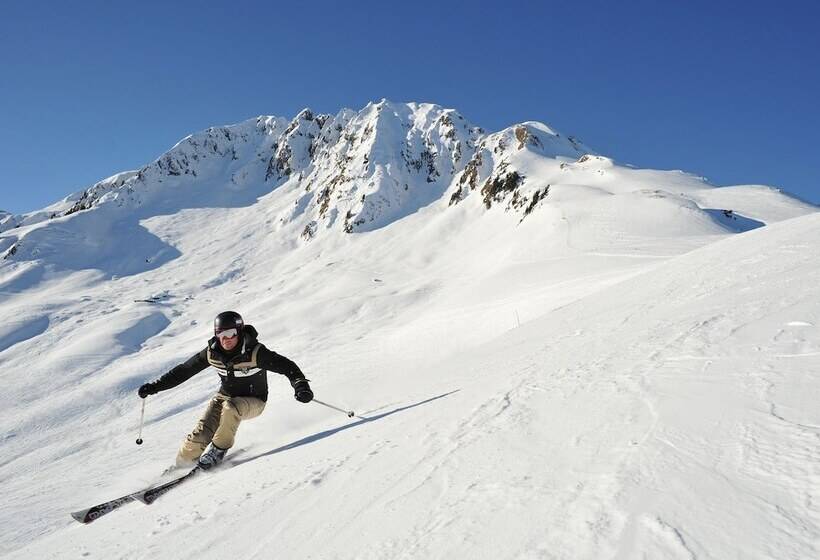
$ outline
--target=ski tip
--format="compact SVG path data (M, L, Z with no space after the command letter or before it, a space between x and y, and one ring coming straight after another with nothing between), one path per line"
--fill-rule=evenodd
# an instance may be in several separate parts
M80 523L85 524L89 523L94 520L87 517L90 510L91 509L81 510L82 511L73 512L70 514L72 518Z

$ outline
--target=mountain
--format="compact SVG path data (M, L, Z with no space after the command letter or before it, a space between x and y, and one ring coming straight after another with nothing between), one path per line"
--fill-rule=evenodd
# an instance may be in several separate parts
M0 401L5 418L0 438L3 550L8 558L152 557L172 549L179 558L225 555L333 558L522 557L568 558L815 557L817 552L817 411L820 308L818 262L819 209L768 186L744 185L717 188L689 173L631 168L539 123L526 122L490 134L466 122L456 112L433 105L383 102L329 116L264 117L192 135L143 168L118 174L35 213L11 217L0 238L0 360L7 379ZM141 409L135 390L203 348L217 312L238 309L271 349L296 361L307 374L318 399L358 412L359 421L318 405L297 403L285 378L270 373L271 394L264 415L242 424L229 469L200 478L149 507L132 504L84 528L67 514L156 481L219 383L209 370L147 401L142 447L134 445Z
M681 222L663 226L676 232L689 226L689 217L702 222L705 231L741 231L775 219L790 217L814 209L769 188L756 188L756 197L762 200L742 214L736 207L745 197L722 190L718 193L700 178L678 173L635 170L598 155L572 136L563 136L542 123L525 122L491 134L467 122L458 112L431 104L395 103L383 100L356 112L346 109L335 115L316 115L306 108L290 121L279 117L260 117L235 125L217 127L189 136L153 162L136 171L119 173L40 211L23 216L4 216L0 222L1 231L19 230L4 236L3 258L21 260L43 259L82 246L111 261L125 254L120 248L106 243L115 222L121 230L123 223L159 253L145 256L146 261L165 261L164 248L143 234L138 221L188 208L248 206L264 199L277 207L276 228L287 229L279 234L291 238L295 229L304 241L326 232L362 233L384 227L430 205L464 205L489 211L499 206L523 219L541 206L551 194L554 208L568 201L595 205L608 195L617 195L618 204L642 216L641 207L682 206ZM121 263L113 268L128 273L141 269L136 263ZM76 254L72 260L80 267L98 264ZM775 204L781 212L753 215L756 210ZM70 217L93 209L93 219ZM732 220L721 214L734 208Z

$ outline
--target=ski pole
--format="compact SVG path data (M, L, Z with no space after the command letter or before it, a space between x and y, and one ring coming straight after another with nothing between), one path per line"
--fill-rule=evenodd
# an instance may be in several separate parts
M326 403L314 398L312 401L329 408L336 410L345 414L351 418L355 416L355 412L351 410L352 411L345 410L330 404Z
M140 420L138 437L136 440L136 445L140 445L144 442L141 436L144 420L145 406L145 399L142 399L141 413Z

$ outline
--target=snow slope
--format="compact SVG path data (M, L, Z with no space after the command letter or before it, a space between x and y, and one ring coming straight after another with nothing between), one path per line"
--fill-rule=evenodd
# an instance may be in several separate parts
M10 558L158 557L427 558L814 558L820 551L818 411L820 354L817 209L772 188L748 186L717 189L686 173L630 169L599 155L567 157L576 145L539 123L524 123L492 135L466 125L448 136L445 115L457 116L434 105L380 103L332 117L343 129L324 128L311 113L290 120L268 117L191 136L143 172L116 175L72 199L89 207L30 221L0 234L7 257L0 266L0 362L8 380L0 399L6 418L0 442L0 479L4 488L0 550ZM79 526L67 513L155 482L218 382L207 370L176 389L148 398L143 447L134 446L140 403L135 389L203 347L214 315L228 307L242 312L267 345L301 364L320 399L356 410L365 420L352 420L316 404L297 404L285 379L271 373L271 396L264 416L242 425L229 469L203 476L148 507L132 504L88 526ZM347 180L338 184L322 217L319 184L330 183L337 150L359 150L348 163L374 162L371 196L391 203L355 206ZM456 140L475 148L448 171ZM345 130L362 135L370 124L371 147L343 138ZM350 210L367 221L346 230L342 217ZM429 142L439 158L421 158ZM330 147L309 148L320 135ZM405 177L409 190L390 190Z

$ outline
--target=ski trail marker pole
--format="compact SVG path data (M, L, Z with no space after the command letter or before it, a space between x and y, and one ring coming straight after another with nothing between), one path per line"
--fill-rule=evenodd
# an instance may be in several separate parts
M138 437L136 440L136 445L140 445L144 442L141 436L143 427L144 420L145 406L145 399L142 399L142 403L140 420Z
M349 411L321 401L315 398L311 401L329 408L336 410L345 414L350 418L355 417L355 412L351 410Z

